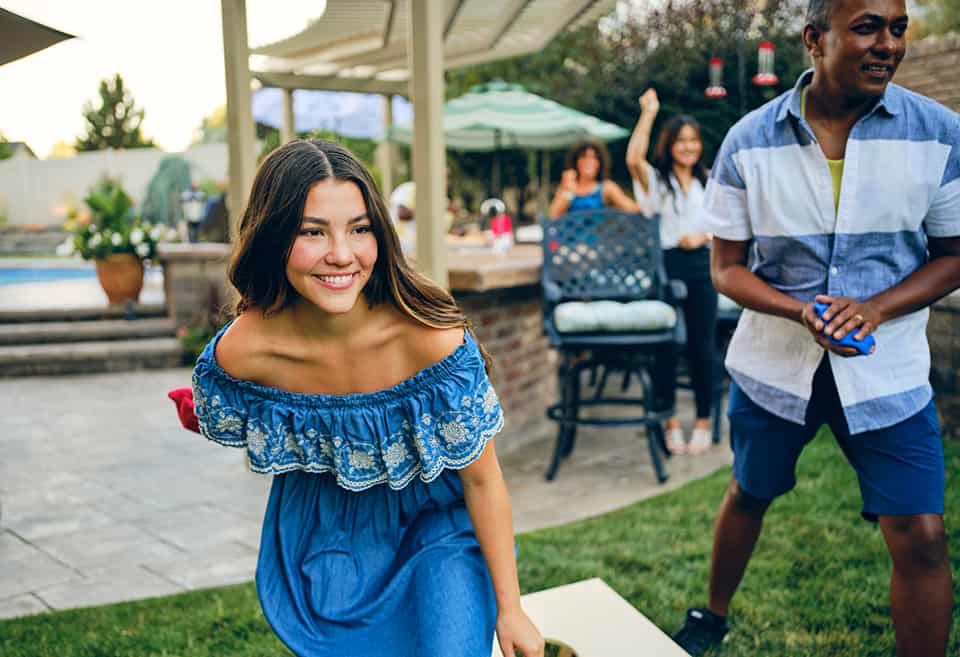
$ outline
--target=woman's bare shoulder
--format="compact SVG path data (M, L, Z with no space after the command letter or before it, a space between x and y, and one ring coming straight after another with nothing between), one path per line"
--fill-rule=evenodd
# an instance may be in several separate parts
M410 322L403 332L404 351L415 361L418 370L440 361L454 352L464 341L464 328L460 327L448 328L433 328L414 322Z
M218 341L215 350L215 357L219 366L229 374L236 378L255 381L261 378L266 366L269 353L266 347L270 343L266 336L269 330L268 323L259 312L247 311L238 316Z

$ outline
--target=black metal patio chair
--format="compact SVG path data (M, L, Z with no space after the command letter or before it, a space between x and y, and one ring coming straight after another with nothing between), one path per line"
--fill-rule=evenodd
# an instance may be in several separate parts
M655 394L651 373L657 348L666 348L676 340L677 322L676 299L683 291L673 289L666 277L659 240L659 219L608 209L575 212L544 222L542 283L544 331L562 359L559 368L560 400L547 409L547 417L560 423L554 453L545 478L552 481L562 460L573 451L578 425L618 426L639 425L645 427L652 464L660 483L669 478L661 457L667 457L661 421L673 414L673 409L655 410ZM615 372L624 374L622 389L625 393L633 376L642 385L643 397L604 396L608 376ZM643 413L626 417L585 417L580 413L584 407L635 405ZM592 397L584 400L581 387L582 372L603 373Z

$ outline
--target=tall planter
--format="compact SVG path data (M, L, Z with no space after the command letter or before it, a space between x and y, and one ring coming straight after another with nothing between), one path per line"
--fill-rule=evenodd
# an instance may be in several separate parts
M107 297L110 304L119 304L129 301L137 302L143 285L144 267L141 259L131 254L114 254L95 261L98 279Z

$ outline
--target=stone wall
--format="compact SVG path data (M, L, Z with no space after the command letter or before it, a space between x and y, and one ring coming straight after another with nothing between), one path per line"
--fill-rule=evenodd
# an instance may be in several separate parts
M905 87L934 99L955 110L960 111L960 33L932 37L910 44L908 53L897 72L895 82Z
M164 270L164 291L168 314L175 321L177 328L203 325L218 312L219 307L232 302L234 294L226 276L228 261L232 248L230 244L220 243L173 243L159 245L157 258Z
M928 328L928 336L931 352L931 380L936 396L943 434L947 438L960 439L960 290L940 301L932 307Z
M455 297L473 324L479 340L494 360L493 383L500 397L506 420L504 434L498 445L498 451L507 451L555 431L557 425L545 418L546 407L557 400L557 355L542 332L541 300L541 288L537 285L502 289L479 293L455 293Z

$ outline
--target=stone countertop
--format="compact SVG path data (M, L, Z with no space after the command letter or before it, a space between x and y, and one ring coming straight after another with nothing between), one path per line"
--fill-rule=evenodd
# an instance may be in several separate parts
M157 255L156 259L160 262L171 261L169 262L198 260L227 260L232 252L233 245L229 243L205 242L192 243L180 242L178 243L162 243L157 245Z
M488 248L466 248L451 247L448 253L448 270L449 284L452 291L476 293L497 289L521 287L540 284L542 261L542 251L540 245L528 244L517 244L505 255L492 254Z

